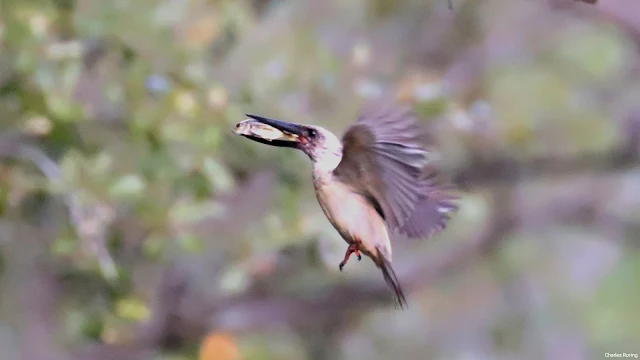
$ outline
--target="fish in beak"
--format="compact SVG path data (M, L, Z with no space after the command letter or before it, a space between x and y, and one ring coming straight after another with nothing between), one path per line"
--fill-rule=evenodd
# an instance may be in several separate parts
M247 114L248 118L238 123L233 131L235 134L240 135L260 143L281 147L297 147L304 130L303 126L282 121L254 115Z

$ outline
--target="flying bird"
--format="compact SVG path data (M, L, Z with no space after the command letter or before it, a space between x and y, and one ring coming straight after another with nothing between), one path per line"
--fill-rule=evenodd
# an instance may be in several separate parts
M451 194L451 186L440 184L436 178L436 171L428 164L427 153L420 140L420 129L415 116L409 107L385 101L367 103L360 112L356 121L345 132L341 140L331 132L319 126L296 124L260 116L247 114L249 118L236 124L235 133L258 142L274 146L299 149L311 158L313 184L318 201L325 215L348 245L344 258L339 265L340 272L353 253L361 261L361 254L368 256L382 272L384 279L393 291L396 303L401 307L405 307L407 302L399 281L391 265L392 255L390 233L402 234L412 238L426 238L445 228L451 213L457 210L456 197Z

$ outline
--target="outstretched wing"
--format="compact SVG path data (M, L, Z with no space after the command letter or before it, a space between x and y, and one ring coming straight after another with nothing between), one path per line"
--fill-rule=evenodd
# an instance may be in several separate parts
M368 103L361 112L357 120L343 135L343 156L341 162L334 171L336 178L345 183L369 200L386 222L391 231L405 234L411 237L425 237L445 226L447 213L443 212L449 203L449 198L444 191L425 170L427 162L427 153L420 140L420 130L414 114L409 107L392 104L388 102Z
M408 107L396 106L386 103L370 103L363 108L357 120L343 135L343 158L334 172L335 176L371 201L391 229L399 229L411 215L423 189L421 174L426 162L426 152L421 145L418 137L419 129L415 117Z
M458 206L456 203L457 197L452 194L452 186L439 183L434 169L425 169L425 181L422 193L411 215L397 231L397 232L412 238L420 237L425 238L429 237L445 228L452 213L458 210Z

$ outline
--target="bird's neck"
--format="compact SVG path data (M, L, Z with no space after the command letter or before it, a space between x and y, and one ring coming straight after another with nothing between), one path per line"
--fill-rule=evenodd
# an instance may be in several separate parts
M324 178L331 175L333 171L339 164L342 159L342 148L330 151L328 150L318 156L313 160L313 172L314 178Z

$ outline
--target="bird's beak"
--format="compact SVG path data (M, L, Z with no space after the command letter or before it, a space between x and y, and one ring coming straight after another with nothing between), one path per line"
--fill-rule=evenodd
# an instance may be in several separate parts
M300 125L254 115L247 114L248 118L238 123L233 131L234 133L248 138L255 141L265 144L282 147L296 147L305 128Z

